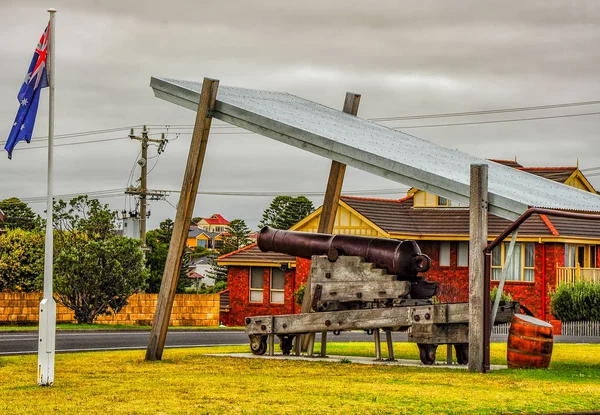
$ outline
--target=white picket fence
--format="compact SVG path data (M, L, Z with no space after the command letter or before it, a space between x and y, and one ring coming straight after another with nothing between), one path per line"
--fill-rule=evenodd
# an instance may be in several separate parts
M493 328L492 335L508 335L509 333L510 323L505 323L503 324L495 325Z
M575 321L571 322L562 322L562 336L600 336L600 321Z
M574 321L572 322L562 322L562 335L565 336L600 336L600 321ZM504 323L493 327L492 335L509 335L510 323Z

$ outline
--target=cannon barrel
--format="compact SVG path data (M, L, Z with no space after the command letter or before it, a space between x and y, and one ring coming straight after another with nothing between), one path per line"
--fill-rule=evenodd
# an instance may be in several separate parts
M388 273L396 275L403 280L411 281L416 280L418 273L427 271L432 263L429 257L421 253L420 249L414 240L402 240L366 237L350 235L335 235L289 231L280 230L264 227L258 236L258 246L262 252L273 251L309 259L314 255L326 255L331 262L335 261L339 255L352 256L359 256L381 268L386 269Z

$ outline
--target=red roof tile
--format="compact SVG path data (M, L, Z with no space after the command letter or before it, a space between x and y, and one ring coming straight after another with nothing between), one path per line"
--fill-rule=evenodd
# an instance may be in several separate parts
M494 159L490 159L488 160L499 164L514 168L523 167L523 166L514 160L508 160Z
M459 235L469 237L469 208L413 208L412 200L408 198L403 201L379 199L375 200L364 198L342 196L341 200L388 233L394 233L425 238L429 235ZM561 236L600 238L600 222L587 221L553 217L551 223L555 228L553 232L545 221L538 215L534 215L522 224L518 233L525 236L546 236L555 237L557 232ZM512 222L491 214L488 217L488 230L490 237L500 234Z
M232 262L245 262L286 263L295 263L296 257L275 252L261 252L256 243L250 245L238 250L222 256L218 258L219 262L223 261Z
M227 225L231 222L228 221L219 214L214 214L209 218L204 218L204 220L208 223L212 225Z

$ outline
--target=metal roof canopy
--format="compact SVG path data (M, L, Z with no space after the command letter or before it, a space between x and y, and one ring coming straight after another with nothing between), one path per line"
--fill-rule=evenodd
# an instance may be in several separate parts
M468 205L469 201L470 164L487 164L489 171L489 212L513 221L530 207L535 207L575 211L600 212L600 196L496 163L443 147L411 135L374 123L290 94L223 86L219 86L213 117L228 123L341 163ZM197 110L202 83L152 77L150 85L157 97L195 111Z

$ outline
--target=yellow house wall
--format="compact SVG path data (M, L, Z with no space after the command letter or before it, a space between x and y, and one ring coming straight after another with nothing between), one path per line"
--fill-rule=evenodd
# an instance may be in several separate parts
M434 207L438 206L438 198L436 195L428 193L424 191L419 190L414 193L413 200L413 207Z
M333 234L345 234L367 236L385 236L372 227L369 223L365 221L360 217L343 206L339 206L336 215L334 226ZM320 215L317 215L302 226L296 229L297 231L306 232L310 232L317 233L320 219Z
M588 191L589 189L588 188L580 178L576 176L573 176L564 183L568 185L579 189Z
M192 237L186 239L186 246L190 247L194 247L198 245L197 244L196 238Z

